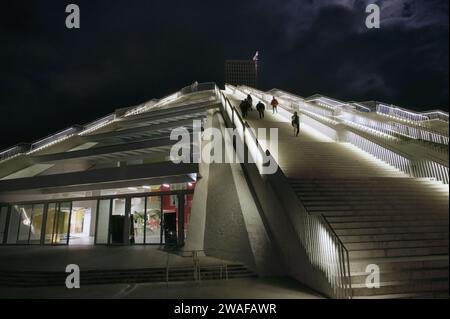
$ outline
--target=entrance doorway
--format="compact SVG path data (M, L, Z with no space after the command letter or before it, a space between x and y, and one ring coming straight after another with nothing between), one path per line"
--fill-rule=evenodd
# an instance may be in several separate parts
M94 244L94 231L95 227L96 211L97 201L74 201L72 205L72 211L70 223L70 230L69 245L90 245Z
M130 244L164 244L162 225L163 222L162 217L162 207L161 196L150 196L146 197L136 197L131 199L130 220Z
M44 243L54 245L67 245L69 238L69 226L72 202L62 202L60 203L49 203L47 209L46 219L45 224L45 228Z

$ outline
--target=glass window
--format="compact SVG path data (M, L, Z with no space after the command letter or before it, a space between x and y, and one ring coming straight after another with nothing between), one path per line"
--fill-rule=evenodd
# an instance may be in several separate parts
M17 243L20 244L28 244L29 237L31 224L32 209L32 205L21 205L17 207L20 214L19 226L19 230Z
M65 202L61 203L51 203L48 205L47 218L45 228L45 244L67 244L69 235L69 226L71 211L72 202Z
M41 242L41 235L43 224L44 209L44 205L42 204L36 204L38 205L33 205L33 207L31 219L31 223L29 241L30 244L40 244Z
M69 244L74 245L90 245L94 243L94 234L93 230L95 230L95 214L97 206L97 201L96 200L92 201L76 201L72 202L71 218L70 225L70 235Z
M69 234L69 226L71 211L71 206L72 206L71 202L65 202L59 204L59 209L57 213L57 222L55 228L54 244L68 244Z
M144 244L145 220L145 197L140 197L138 198L131 198L130 225L130 244Z
M17 243L17 239L20 220L21 218L21 214L19 206L15 205L13 207L12 205L8 228L7 243L10 244L15 244Z
M159 244L164 242L163 234L161 230L162 221L161 208L161 196L151 196L147 198L146 216L145 243L150 244Z
M108 242L109 223L110 215L111 202L110 198L105 200L99 200L98 205L97 220L96 239L96 243L99 244L107 244Z
M2 244L3 243L6 229L7 216L8 210L8 206L1 206L0 209L0 244Z
M115 244L123 244L125 239L125 210L126 198L115 198L112 202L112 210L110 224L110 243Z
M178 242L178 195L163 195L162 198L163 222L164 234L164 240L167 245L176 245Z
M55 203L50 203L48 206L47 216L45 228L45 243L48 244L52 244L54 241L54 231L56 216L57 216L56 212L57 208L57 204Z

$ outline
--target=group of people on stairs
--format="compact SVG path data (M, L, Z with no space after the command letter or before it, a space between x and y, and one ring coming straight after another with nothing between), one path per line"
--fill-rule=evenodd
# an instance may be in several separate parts
M249 93L246 98L242 100L239 106L242 116L245 120L248 116L249 111L253 111L252 107L253 105L253 99ZM297 112L294 112L291 118L291 124L294 129L294 135L298 137L300 130L300 118ZM264 118L264 113L266 108L263 102L259 100L256 105L256 109L259 114L259 119ZM278 107L279 103L277 99L273 96L271 103L272 109L273 114L278 113Z

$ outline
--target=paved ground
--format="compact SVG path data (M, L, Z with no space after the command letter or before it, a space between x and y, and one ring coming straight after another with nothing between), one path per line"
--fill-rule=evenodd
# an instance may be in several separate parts
M129 269L157 267L165 267L168 257L170 265L192 265L192 257L183 257L163 250L156 246L119 246L115 247L97 246L62 246L58 247L40 246L6 246L0 248L0 270L29 271L64 271L67 264L75 264L79 265L81 270L110 269ZM202 257L201 262L205 264L223 263L218 259L210 257Z
M252 278L232 279L225 281L180 282L167 284L151 283L129 284L85 285L78 289L68 289L64 287L40 287L34 288L0 287L0 298L161 298L187 299L228 298L284 298L321 298L318 294L303 286L291 278L285 277L271 277L269 278ZM167 261L168 253L154 246L129 246L123 247L82 246L42 247L12 246L10 247L0 247L0 270L29 271L64 271L67 264L75 263L79 265L82 271L92 269L118 269L164 267ZM170 265L192 265L192 258L170 254ZM208 264L221 263L221 260L210 257L201 257L202 264Z
M44 299L51 298L121 298L144 299L313 299L322 298L318 294L299 284L295 281L289 278L283 277L275 278L255 278L233 279L226 281L204 281L200 283L170 283L168 287L166 284L119 284L83 286L79 289L68 289L64 287L22 288L10 288L0 287L0 298L40 298Z

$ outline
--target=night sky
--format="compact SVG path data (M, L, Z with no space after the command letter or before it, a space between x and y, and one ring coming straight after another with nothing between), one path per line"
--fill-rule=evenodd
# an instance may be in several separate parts
M74 124L83 124L111 112L116 108L135 105L153 98L159 98L195 81L224 83L224 59L251 59L257 49L260 53L260 88L265 90L275 87L304 96L320 93L343 100L378 100L418 110L440 108L448 111L449 53L448 0L391 0L385 1L365 0L295 0L183 1L93 0L47 1L14 0L1 2L0 11L0 149L21 142L30 142ZM368 30L365 26L365 7L369 2L381 5L381 28ZM70 3L79 4L81 12L81 29L67 29L65 7Z

